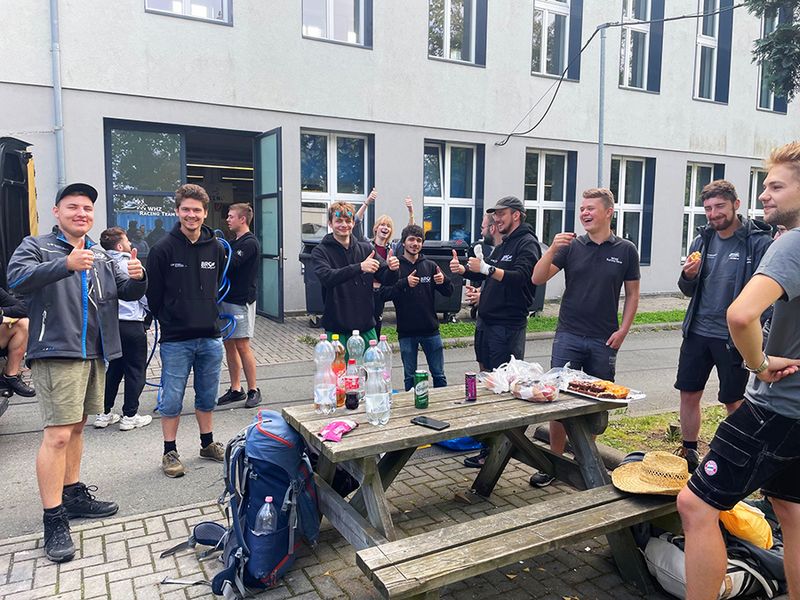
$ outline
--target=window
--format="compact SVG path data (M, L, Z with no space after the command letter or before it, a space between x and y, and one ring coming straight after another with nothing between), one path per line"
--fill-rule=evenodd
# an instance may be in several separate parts
M759 65L759 85L758 108L779 113L786 114L787 110L787 102L785 97L778 97L771 91L766 73L762 65ZM780 9L770 8L764 14L762 18L762 33L761 37L764 38L773 33L777 28L781 24L786 20L786 9Z
M145 0L145 7L147 11L169 14L204 20L232 24L230 0Z
M486 29L486 16L487 0L429 0L429 24L428 53L429 57L440 58L455 61L485 65Z
M371 46L371 0L303 0L302 4L303 20L302 34L307 37L324 39L357 45Z
M535 150L528 150L526 154L524 182L524 201L526 213L526 220L534 229L539 240L549 246L556 234L565 230L567 171L567 154Z
M763 184L767 174L767 170L756 168L752 168L750 172L750 180L747 215L749 219L757 218L763 220L764 216L763 205L757 200L764 188Z
M727 103L729 91L733 16L733 0L700 0L699 10L705 15L698 20L698 27L694 91L694 98Z
M639 89L646 89L647 85L650 26L647 22L650 18L650 0L623 0L623 19L619 81L620 86Z
M568 0L544 0L536 2L533 14L533 43L531 69L532 73L555 75L560 76L567 66L570 6Z
M320 132L302 131L301 136L301 232L302 236L321 237L327 233L327 208L332 201L339 200L353 203L357 207L365 200L367 192L367 164L368 144L366 136Z
M685 257L688 253L688 249L695 236L697 227L708 224L700 194L704 186L711 182L714 178L714 165L710 164L688 163L686 169L685 195L684 204L683 233L683 247L682 256Z
M615 198L615 213L612 219L612 230L617 236L628 240L635 244L637 249L641 249L642 239L642 226L645 191L645 160L638 158L612 157L610 184L610 188Z
M471 242L473 238L474 209L476 192L476 148L472 146L439 142L426 142L423 157L424 231L428 240L460 240Z

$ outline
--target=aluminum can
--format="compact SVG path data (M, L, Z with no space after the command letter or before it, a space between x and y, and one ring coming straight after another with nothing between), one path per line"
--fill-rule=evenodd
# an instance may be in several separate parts
M469 402L473 402L477 400L477 380L476 373L472 372L466 372L465 375L465 401Z
M416 409L424 409L428 407L429 401L429 379L427 371L423 370L416 370L414 377L414 404Z

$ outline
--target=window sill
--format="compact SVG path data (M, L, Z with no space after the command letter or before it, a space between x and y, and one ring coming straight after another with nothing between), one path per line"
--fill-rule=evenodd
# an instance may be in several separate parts
M532 71L529 73L534 77L539 77L547 79L556 80L560 79L562 75L555 75L547 73L543 73ZM566 82L576 83L580 83L580 79L573 79L568 77L570 76L565 76L563 81Z
M301 37L308 40L332 44L341 46L364 49L367 50L372 50L374 47L363 44L357 43L353 43L332 39L321 37L312 36L301 34Z
M162 11L153 9L145 8L145 12L151 14L170 17L187 20L218 25L230 27L233 27L233 22L231 17L228 21L209 19L174 13L166 11Z
M640 93L655 95L660 95L660 92L649 90L645 88L637 88L632 86L622 85L618 84L618 88L621 90L633 92Z
M485 69L485 65L479 64L478 63L445 58L428 55L428 59L432 61L460 65L470 67L475 67Z
M702 97L693 96L693 100L698 102L710 104L713 104L721 106L728 106L728 102L722 102L711 99L701 98Z
M779 111L777 111L773 109L769 109L758 107L755 108L759 112L778 115L784 116L787 115L787 112Z

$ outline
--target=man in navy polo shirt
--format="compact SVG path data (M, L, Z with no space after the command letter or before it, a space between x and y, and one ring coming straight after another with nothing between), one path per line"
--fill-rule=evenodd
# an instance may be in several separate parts
M580 211L580 220L587 234L580 236L567 232L556 235L551 246L534 267L532 280L535 285L542 285L563 269L566 283L551 353L551 368L561 367L569 363L572 368L583 369L587 374L606 380L614 380L617 354L632 324L638 307L640 282L639 257L634 244L613 234L610 223L614 214L614 196L607 188L592 188L584 191ZM555 453L563 453L566 442L566 431L559 422L550 422L550 446ZM531 477L530 484L539 488L548 485L555 479L550 474L539 472ZM618 321L619 294L624 283L625 299L622 324Z

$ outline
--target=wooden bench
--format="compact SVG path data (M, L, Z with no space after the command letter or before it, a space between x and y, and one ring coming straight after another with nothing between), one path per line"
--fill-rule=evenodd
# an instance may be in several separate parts
M386 599L439 599L439 587L470 578L594 536L602 535L676 512L675 499L671 497L631 496L620 492L610 485L584 491L561 495L556 498L403 539L360 550L357 554L357 564Z

